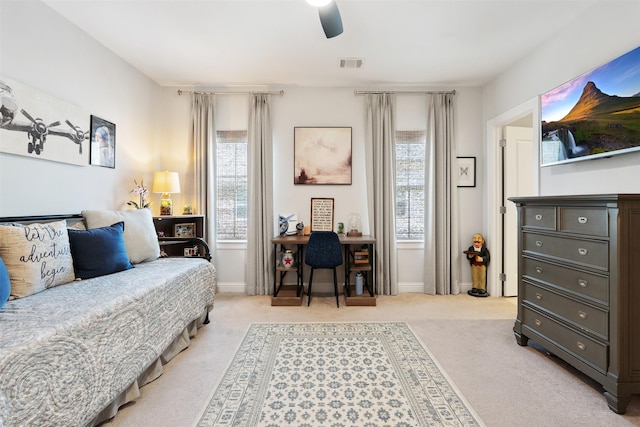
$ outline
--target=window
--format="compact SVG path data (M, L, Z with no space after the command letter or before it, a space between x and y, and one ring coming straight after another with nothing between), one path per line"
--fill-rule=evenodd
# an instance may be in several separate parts
M425 170L426 136L424 131L396 131L396 239L401 240L424 240L425 184Z
M217 158L216 181L216 232L217 240L247 240L247 194L248 190L247 165L247 131L216 131L216 152Z

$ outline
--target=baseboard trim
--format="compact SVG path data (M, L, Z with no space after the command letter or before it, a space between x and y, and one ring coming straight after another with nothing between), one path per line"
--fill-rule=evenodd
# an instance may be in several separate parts
M246 284L238 282L217 283L217 292L240 293L246 293ZM424 283L420 282L406 282L398 284L398 293L424 293ZM314 292L325 293L333 293L333 283L319 283L314 285ZM460 283L460 289L462 293L466 293L471 287L471 283ZM339 289L342 290L342 285L339 283Z
M405 282L403 283L399 283L398 286L398 293L424 293L424 289L425 287L424 283L420 282Z
M225 283L217 283L217 287L216 292L234 293L246 293L246 284L238 282L227 282Z

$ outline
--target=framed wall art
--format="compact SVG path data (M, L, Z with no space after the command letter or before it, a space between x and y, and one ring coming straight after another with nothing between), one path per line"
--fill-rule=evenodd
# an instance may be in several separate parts
M33 159L45 160L84 166L88 165L89 155L89 113L83 109L63 100L6 77L0 75L0 93L2 111L0 111L0 152L29 157Z
M476 157L457 157L457 187L476 187Z
M311 231L333 231L334 209L334 198L311 198L311 213L310 217L311 221Z
M91 114L91 142L90 146L91 150L90 155L91 164L93 165L111 168L115 168L116 129L114 124Z
M350 185L352 181L352 127L294 127L294 184L305 185L319 184L338 185Z

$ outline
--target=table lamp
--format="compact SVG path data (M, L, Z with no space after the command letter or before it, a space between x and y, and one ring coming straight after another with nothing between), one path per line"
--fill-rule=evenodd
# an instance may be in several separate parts
M180 193L179 173L175 172L163 171L165 172L155 172L154 176L153 189L153 193L162 193L161 198L160 215L173 215L172 202L170 195L172 193Z

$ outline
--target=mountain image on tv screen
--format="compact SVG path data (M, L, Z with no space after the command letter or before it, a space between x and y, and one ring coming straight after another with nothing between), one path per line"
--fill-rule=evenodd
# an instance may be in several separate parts
M631 51L542 95L541 100L541 165L548 165L610 156L633 151L640 150L640 47Z

